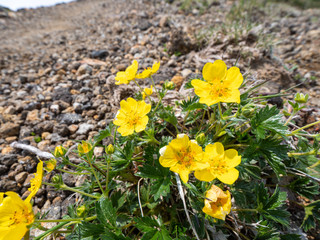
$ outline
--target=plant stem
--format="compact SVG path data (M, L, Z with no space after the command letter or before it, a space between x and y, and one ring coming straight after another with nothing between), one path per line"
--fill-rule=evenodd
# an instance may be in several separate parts
M92 170L92 172L95 178L100 189L103 194L105 194L100 182L100 181L93 166L91 162L91 158L90 160L88 154L87 156L88 162Z
M315 150L313 150L309 152L299 152L301 153L291 152L290 152L286 154L290 157L299 156L304 156L316 154Z
M230 145L226 145L224 146L225 150L226 148L241 147L248 147L251 145L243 144L231 144Z
M221 105L221 104L222 103L218 102L218 107L220 116L223 121L224 119L222 112Z
M278 93L280 94L268 95L263 96L248 98L249 99L254 100L255 99L259 99L270 98L284 96L288 96L293 94L282 94Z
M45 220L39 219L35 220L36 223L47 222L63 222L80 221L90 221L95 219L98 217L95 215L87 218L77 218L61 219L43 219Z
M24 236L24 240L29 240L30 238L30 230L28 230Z
M136 80L134 78L133 82L134 81L137 86L138 86L142 94L143 90ZM152 103L152 102L150 97L147 93L146 95L148 98L150 102L151 105Z
M320 123L320 119L319 121L314 122L302 127L295 130L289 134L285 135L287 136L291 136L298 132L302 130L310 127Z
M63 222L59 224L50 229L38 236L39 237L34 238L34 240L40 240L44 239L44 237L48 236L48 235L64 226L65 225L69 223L67 222Z
M93 198L100 199L100 197L87 193L84 192L74 188L68 187L67 185L63 184L61 187L62 190L67 190L75 192L80 194L83 195Z
M105 192L108 197L109 187L108 189L109 179L109 175L110 161L112 160L107 158L107 169L106 184L106 191ZM110 157L111 159L111 156Z
M80 172L73 172L62 169L57 169L57 170L62 172L67 173L74 175L90 175L90 173Z
M227 224L222 225L224 226L232 231L236 232L235 233L235 234L239 234L242 238L246 240L250 240L251 239L245 236L245 235L238 231L235 231L237 230L233 228ZM237 237L239 237L238 235Z
M243 211L250 212L254 212L258 213L258 210L256 209L240 209L236 208L238 209L231 209L231 211L232 211L241 212L239 211L245 212Z

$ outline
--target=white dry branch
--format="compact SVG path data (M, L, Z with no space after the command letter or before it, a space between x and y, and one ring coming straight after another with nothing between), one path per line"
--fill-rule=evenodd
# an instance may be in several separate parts
M48 158L46 159L54 158L54 155L48 152L46 152L42 151L35 147L21 143L15 141L10 144L10 145L12 148L16 148L25 150L31 152L41 158Z

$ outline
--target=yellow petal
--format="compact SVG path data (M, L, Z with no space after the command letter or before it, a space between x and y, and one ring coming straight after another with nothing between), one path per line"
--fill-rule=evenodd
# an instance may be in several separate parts
M149 68L147 70L146 68L143 72L136 75L136 78L141 79L149 78L150 77L152 72L151 71Z
M233 168L232 168L230 169L226 172L227 173L217 175L217 178L222 182L226 184L232 185L230 184L232 184L238 179L239 175L239 171L237 169Z
M189 174L190 172L187 168L181 167L179 172L177 172L179 175L181 179L184 183L187 183L189 178ZM170 170L174 171L175 172L171 167Z
M223 82L226 86L228 88L238 89L241 85L243 81L243 77L241 73L239 68L237 67L231 67L227 72L226 78Z
M118 129L117 131L123 136L127 136L133 134L134 130L134 126L130 127L132 126L126 125L121 125Z
M125 72L127 77L127 80L130 81L134 79L135 79L138 68L138 63L135 59L132 64L133 65L131 65L127 68Z
M221 102L227 102L225 103L235 102L239 104L240 102L240 91L237 89L230 89L229 88L230 92L228 97L223 97L221 98Z
M152 74L154 74L159 70L160 66L160 62L157 62L153 64L152 69Z
M205 181L209 182L215 179L215 176L211 174L210 170L207 168L208 169L198 170L194 172L194 176L199 180L201 181Z
M234 149L229 149L225 151L225 160L227 165L225 165L229 168L233 168L237 166L241 163L241 156L238 156L238 152Z
M137 115L141 116L145 115L149 113L151 109L151 105L149 104L147 104L143 101L139 101L137 105Z
M217 60L213 63L207 63L203 68L202 75L203 73L203 78L208 82L212 83L219 82L225 78L227 70L227 67L225 63L221 60Z
M218 142L215 142L217 143L207 145L205 148L205 153L209 155L211 159L212 159L218 156L223 156L224 154L224 147L222 143Z
M200 97L207 97L209 95L211 88L212 85L204 81L198 80L199 79L195 79L191 81L191 85L193 86L195 90L195 94L199 96Z
M28 230L26 226L28 226L25 224L18 224L16 225L8 231L7 232L6 230L4 234L0 232L1 234L0 240L18 240L22 239L25 234L27 231Z
M149 119L148 116L145 116L143 117L139 120L135 126L135 130L136 132L140 132L144 130L145 129Z
M124 84L128 84L128 80L126 78L126 73L123 71L121 71L117 73L115 79L116 80L115 84L117 85Z

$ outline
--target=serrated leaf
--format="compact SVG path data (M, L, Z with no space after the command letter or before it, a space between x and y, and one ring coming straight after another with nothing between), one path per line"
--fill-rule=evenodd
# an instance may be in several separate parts
M157 179L164 178L163 173L160 169L155 166L152 166L148 164L145 164L137 168L140 170L134 175L139 176L145 178Z
M284 210L280 209L272 209L268 210L264 211L266 212L262 212L262 214L265 218L279 223L283 225L288 227L289 225L289 221L290 213Z
M301 240L302 238L302 236L297 234L283 234L285 235L281 235L280 238L282 240Z
M116 220L117 216L116 213L116 209L113 207L112 202L109 198L101 198L100 200L96 202L96 212L98 220L104 225L108 227L112 227L110 226L116 227Z
M116 191L118 192L113 192L110 198L111 198L112 204L117 210L123 206L126 201L127 194L126 192L122 193L121 191Z
M320 218L320 200L317 200L305 206L305 216L303 222L301 226L305 231L307 231L311 229L316 227L316 218L319 222Z
M94 136L94 139L95 143L98 143L104 139L110 136L111 136L111 131L109 127L103 130L99 131L98 135Z
M166 197L170 191L171 182L170 178L166 177L167 178L163 178L157 181L156 182L156 183L151 186L151 194L154 194L154 200L156 201L161 197L159 196Z
M104 226L101 224L95 224L87 222L82 222L79 226L81 239L98 239L100 235L100 234L104 233Z
M143 217L139 218L137 217L133 219L136 223L135 225L140 231L145 232L151 231L155 229L155 227L161 227L157 224L159 223L154 219L150 217Z
M286 199L287 199L287 195L286 192L280 192L279 188L277 186L273 194L269 199L267 203L264 207L264 209L274 209L279 207L284 204Z
M274 106L270 109L268 105L264 108L260 109L252 119L251 121L251 125L253 129L253 132L256 134L258 139L265 139L266 135L266 131L268 130L274 133L277 133L282 136L285 137L285 135L289 133L288 128L283 122L282 120L282 116L283 115L279 114L279 110Z

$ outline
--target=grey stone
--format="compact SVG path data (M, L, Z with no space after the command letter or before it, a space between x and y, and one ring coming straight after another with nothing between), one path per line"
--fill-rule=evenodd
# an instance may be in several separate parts
M82 121L82 117L78 114L71 113L68 113L60 115L58 119L59 119L60 123L64 123L68 125L74 124L78 123Z
M0 136L4 138L12 136L18 136L19 134L20 129L20 125L15 123L9 122L2 124L0 128Z
M78 135L83 135L87 134L90 130L94 129L94 125L85 123L84 123L80 125L78 131L75 133Z
M15 177L15 181L18 183L22 184L25 180L27 178L28 174L27 172L20 172L22 173L18 173Z
M0 155L0 163L5 165L5 166L9 167L16 162L17 162L17 155L15 154L9 154L5 155Z

